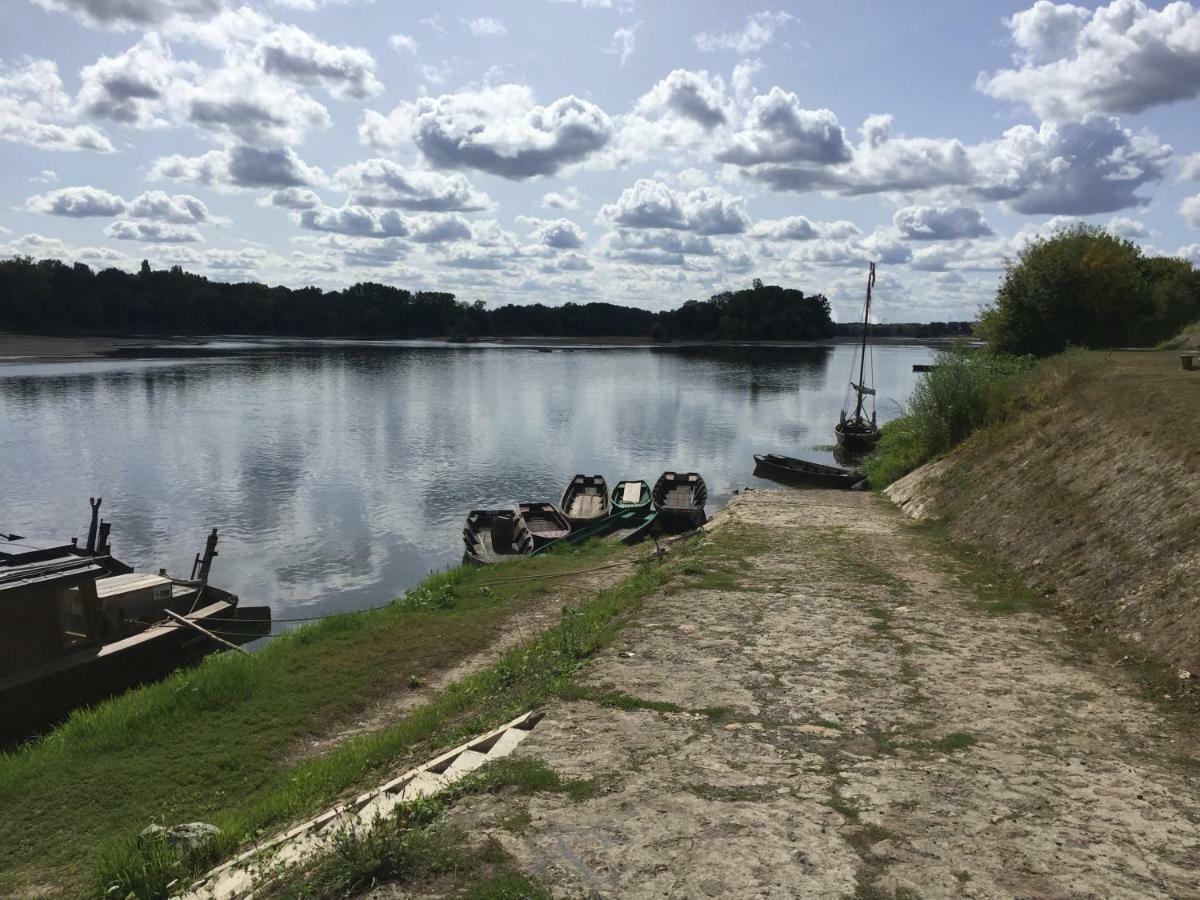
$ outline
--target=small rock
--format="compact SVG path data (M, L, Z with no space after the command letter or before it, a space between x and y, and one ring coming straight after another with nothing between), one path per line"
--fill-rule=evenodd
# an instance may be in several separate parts
M1192 678L1193 674L1188 670L1182 669L1178 671L1177 676L1180 680L1187 680Z
M180 849L192 850L204 845L221 834L220 829L212 824L199 822L177 824L168 828L155 824L147 826L138 836L139 843L146 844L164 841L171 846Z
M635 654L631 651L620 651L617 655L621 658L633 658Z

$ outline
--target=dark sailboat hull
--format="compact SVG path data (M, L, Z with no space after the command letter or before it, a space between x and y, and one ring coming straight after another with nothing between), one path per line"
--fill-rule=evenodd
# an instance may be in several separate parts
M879 440L880 434L879 428L871 424L857 425L839 423L835 428L838 446L850 452L868 452L874 449Z
M761 477L789 484L805 484L827 488L848 489L863 480L864 476L859 471L820 464L776 454L755 454L755 475Z

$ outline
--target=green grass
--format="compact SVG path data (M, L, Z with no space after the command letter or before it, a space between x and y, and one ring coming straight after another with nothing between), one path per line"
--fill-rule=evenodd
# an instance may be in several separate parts
M377 612L336 617L276 639L254 655L228 654L211 657L198 667L76 714L46 738L0 756L0 890L24 894L41 885L76 896L83 893L101 861L110 873L122 864L120 846L151 822L207 821L221 826L226 846L310 811L421 744L466 734L541 696L545 688L606 637L609 622L662 582L668 569L657 566L567 617L562 624L532 646L515 650L489 670L472 677L391 728L349 740L317 759L297 758L310 736L323 734L384 698L410 691L409 683L487 646L506 617L562 582L550 578L487 586L516 575L563 573L602 564L622 549L599 546L482 569L463 568L435 575L403 599Z
M1025 613L1039 613L1049 611L1052 607L1053 588L1046 586L1039 591L1031 588L1015 568L968 543L951 538L948 525L940 520L910 526L927 540L946 562L946 570L977 599L969 602L988 616L1004 616Z

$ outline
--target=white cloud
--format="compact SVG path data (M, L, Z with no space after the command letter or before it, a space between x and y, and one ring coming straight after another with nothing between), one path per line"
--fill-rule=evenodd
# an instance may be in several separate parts
M736 114L735 106L727 94L723 79L704 71L676 69L658 82L635 102L632 113L621 117L617 155L622 159L636 160L650 158L663 149L701 149L710 146L717 130L729 124Z
M1007 21L1019 54L1019 67L981 74L976 86L991 97L1025 103L1043 119L1078 119L1092 113L1134 113L1161 104L1192 98L1200 94L1200 11L1187 2L1173 2L1156 11L1139 0L1115 0L1090 12L1071 5L1055 5L1044 0Z
M660 182L647 179L639 179L632 187L626 188L616 202L601 208L600 219L624 228L685 230L704 235L735 234L745 231L749 223L744 207L743 198L729 194L721 188L700 187L687 192L677 191Z
M585 9L593 8L604 9L613 9L625 14L634 8L634 0L550 0L550 2L563 3L576 3Z
M322 42L294 25L284 25L262 38L255 47L256 58L264 71L305 84L320 84L341 99L360 99L382 93L383 85L374 77L375 60L367 50L356 47L334 45Z
M630 26L625 26L617 29L613 34L610 44L605 48L605 52L619 56L619 64L624 67L632 57L636 47L636 33L643 23L639 21Z
M308 130L328 128L331 120L325 107L281 78L265 75L256 66L235 63L213 73L188 92L185 115L187 121L198 128L214 132L236 143L261 147L290 147L302 143Z
M585 241L586 235L576 223L564 218L549 220L519 216L517 219L518 223L530 228L532 240L554 250L571 250L579 248Z
M58 175L54 170L48 169L43 169L38 175L32 176L28 179L30 182L45 183L52 183L58 180Z
M542 196L541 207L548 209L577 210L580 206L583 196L577 187L569 186L562 192L548 192Z
M89 186L63 188L30 197L26 200L24 209L45 214L75 218L94 217L112 217L124 213L127 205L122 198L102 189Z
M182 194L172 196L162 191L145 191L127 205L126 215L135 218L147 218L175 224L196 224L208 222L213 220L204 202L193 196Z
M827 109L804 109L795 94L774 86L768 93L755 96L740 130L732 136L727 146L716 155L718 160L744 166L796 163L837 163L849 159L851 151L842 128L833 112Z
M716 255L716 248L709 237L663 230L617 229L602 236L601 243L608 258L641 265L682 266L688 262L688 257L708 257Z
M915 205L896 210L892 222L902 237L914 240L946 240L984 237L993 233L977 209L966 207Z
M195 77L199 70L197 64L175 61L169 49L157 34L149 33L125 52L115 57L102 56L94 63L83 68L80 74L81 84L77 102L88 115L140 127L162 126L168 123L160 115L169 94L181 84Z
M1174 255L1181 258L1189 260L1195 265L1200 266L1200 243L1194 243L1179 248Z
M265 150L237 145L229 150L214 150L197 157L175 155L159 158L152 166L148 177L152 179L168 179L228 189L309 187L325 182L325 174L318 168L307 165L291 149Z
M473 19L465 19L461 20L465 28L473 35L479 37L504 36L507 30L502 20L490 17L480 17Z
M104 134L91 125L69 125L60 123L73 117L72 101L65 91L55 62L48 60L28 60L18 67L0 69L0 140L22 143L46 150L115 152L115 148Z
M403 53L416 53L418 47L418 43L414 38L409 35L398 33L390 36L388 40L391 47L397 51Z
M275 190L257 200L258 205L266 207L270 206L294 210L313 209L323 205L318 195L314 192L304 188L290 187Z
M80 22L91 27L124 29L149 27L175 19L203 20L221 12L226 0L32 0L39 6L48 11L70 13Z
M597 105L573 96L563 97L546 106L537 105L532 90L524 85L504 84L432 98L428 97L397 107L387 117L369 110L360 129L360 138L369 145L383 151L399 150L411 139L434 168L449 169L473 168L515 180L554 173L565 166L579 162L604 147L611 139L613 128L611 120Z
M1143 222L1124 216L1115 216L1106 223L1105 228L1109 232L1130 240L1145 239L1150 237L1150 231Z
M1194 228L1200 228L1200 194L1186 198L1181 202L1178 210L1180 215L1188 225Z
M350 192L349 205L371 207L393 207L417 211L440 212L472 212L490 209L492 204L488 195L478 190L460 173L447 174L406 168L390 160L377 158L367 160L342 168L335 173L334 180Z
M733 50L742 54L753 53L770 43L774 38L777 30L791 21L795 21L795 17L783 11L765 11L748 15L744 27L738 32L705 32L694 35L694 41L698 49L707 52L722 50Z
M406 237L410 232L403 216L394 210L380 212L362 207L345 206L340 208L324 207L300 211L298 221L302 228L345 235L364 237Z
M1180 178L1186 180L1196 180L1200 181L1200 153L1194 153L1187 156L1180 158Z
M776 220L758 220L751 231L751 236L776 241L789 240L804 241L820 239L841 240L861 235L860 229L852 222L846 220L828 221L814 221L804 216L794 216Z
M106 236L116 240L145 242L150 243L177 243L200 242L203 238L199 231L191 227L142 221L136 222L125 220L119 220L108 225L104 232Z

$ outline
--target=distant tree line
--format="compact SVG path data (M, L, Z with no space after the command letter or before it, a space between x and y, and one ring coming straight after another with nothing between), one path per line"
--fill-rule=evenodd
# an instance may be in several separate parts
M926 338L935 337L968 337L973 334L975 323L967 321L936 321L928 323L894 323L870 324L869 334L876 337ZM835 323L835 335L839 337L859 337L862 333L863 326L861 321Z
M462 339L485 336L651 337L659 340L716 339L739 340L821 340L841 333L831 320L829 301L822 295L762 283L756 279L751 288L718 294L707 300L692 300L673 310L657 312L608 303L507 305L490 309L483 301L463 302L448 292L406 290L367 281L339 291L212 281L177 267L155 271L145 261L136 275L114 268L95 272L85 264L19 257L0 261L0 330L48 334L247 334L310 337L355 336L410 338L449 336ZM892 326L892 333L928 337L930 326Z
M1051 355L1071 346L1098 348L1152 345L1172 337L1186 325L1200 319L1200 272L1185 259L1145 256L1138 245L1093 226L1077 225L1029 242L1014 260L1006 260L1006 271L995 300L981 315L979 332L998 353Z

